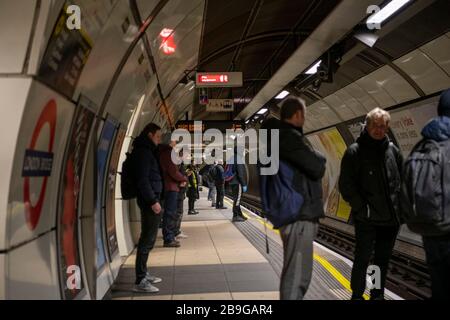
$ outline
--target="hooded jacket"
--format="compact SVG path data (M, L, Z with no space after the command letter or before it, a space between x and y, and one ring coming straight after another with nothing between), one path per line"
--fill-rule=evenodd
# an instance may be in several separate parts
M445 116L441 116L443 117L438 117L432 120L423 128L422 132L422 136L426 139L431 139L437 142L441 142L445 141L450 140L450 118Z
M184 182L188 182L187 177L182 174L181 173L178 166L172 162L172 154L173 148L168 145L160 145L159 148L160 161L162 172L163 179L164 183L164 191L175 192L180 192L179 184Z
M246 168L243 159L243 157L237 154L237 148L235 149L234 160L234 164L230 164L233 166L234 177L230 180L229 184L231 185L235 185L248 186L248 181L246 172Z
M352 217L358 221L362 221L376 225L397 225L400 223L399 214L400 206L399 199L401 187L401 175L403 164L403 158L398 148L390 141L388 137L380 141L371 138L366 129L361 135L354 144L349 147L345 153L341 165L341 175L339 181L339 189L344 199L349 203L352 208Z
M138 194L137 198L138 206L148 208L160 201L161 196L163 189L163 184L159 162L159 157L156 145L145 135L138 136L133 143L133 171L134 181L136 181Z

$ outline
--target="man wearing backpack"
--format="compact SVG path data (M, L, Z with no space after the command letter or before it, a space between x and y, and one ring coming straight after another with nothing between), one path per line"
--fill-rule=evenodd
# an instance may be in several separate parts
M446 90L441 96L438 107L438 117L429 122L422 131L423 140L416 145L405 163L404 178L402 197L402 213L405 221L411 230L422 235L424 249L426 253L426 259L432 283L432 298L439 300L450 300L450 160L450 90Z
M294 173L293 186L304 199L303 204L300 208L295 222L280 227L280 234L283 242L284 262L280 286L280 300L303 300L311 281L313 266L313 242L317 234L319 219L324 217L324 206L322 196L322 185L321 181L325 173L326 165L325 157L311 148L303 134L303 126L305 122L306 106L303 100L296 98L287 98L281 108L281 121L270 119L270 129L279 129L279 150L280 162L288 163Z
M149 123L133 143L132 159L133 161L132 171L133 180L136 185L137 197L137 203L141 211L141 233L138 245L136 257L136 280L135 291L141 292L154 293L159 292L159 289L151 285L162 281L162 279L150 275L147 271L147 263L150 252L153 248L156 240L158 228L161 218L161 210L160 199L163 189L163 185L162 176L159 163L159 157L157 147L161 141L161 128L155 124Z
M366 120L366 127L356 142L348 148L344 155L341 166L341 174L339 182L340 191L343 197L352 207L352 217L354 221L355 233L355 247L354 260L351 279L352 300L362 300L366 285L367 270L374 250L374 265L380 269L380 287L371 290L371 300L384 300L384 290L389 261L392 253L399 229L400 223L399 217L400 209L399 201L403 160L402 156L399 150L389 139L387 135L391 118L387 111L377 108L368 113Z
M240 204L242 193L247 193L248 187L245 164L243 155L238 155L238 149L236 146L234 149L234 164L229 164L232 168L233 174L231 179L229 182L232 191L233 203L233 222L243 222L248 219L244 216L241 209Z

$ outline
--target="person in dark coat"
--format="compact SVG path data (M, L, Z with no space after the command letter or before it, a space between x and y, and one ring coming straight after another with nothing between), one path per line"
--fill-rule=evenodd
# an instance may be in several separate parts
M303 205L299 210L298 220L279 229L283 244L284 263L280 281L280 300L302 300L306 294L311 281L313 268L313 243L319 229L319 219L325 217L322 190L322 179L325 173L326 165L326 160L324 156L312 148L306 141L302 130L306 117L306 106L303 100L296 98L288 98L283 103L281 110L281 121L274 119L269 119L263 124L262 129L279 129L279 156L282 161L290 165L294 172L293 187L304 199Z
M199 196L199 192L198 175L193 165L189 165L186 171L188 178L187 192L187 196L189 200L188 202L189 208L188 215L194 215L199 214L199 212L195 210L195 202L200 198Z
M213 174L212 174L214 178L214 183L216 187L216 203L215 201L216 208L221 210L223 209L227 209L224 205L223 200L224 202L225 190L225 185L224 172L223 161L219 160L217 165L215 165Z
M432 300L443 300L450 301L450 233L437 236L423 236L423 244L426 255L426 260L431 278ZM433 119L426 125L422 131L422 135L425 139L429 139L441 143L446 142L445 154L450 155L450 90L447 90L442 93L438 106L438 117ZM450 200L450 182L447 178L443 181L447 188L445 191L445 198ZM447 162L446 170L450 170L450 164ZM433 188L433 186L428 187Z
M163 280L151 275L147 272L147 263L150 252L153 248L156 240L158 228L161 218L161 213L162 209L160 203L163 190L163 181L159 161L159 156L157 148L161 140L161 128L155 124L149 123L133 143L133 170L132 175L137 187L137 203L141 212L141 233L137 249L135 269L136 271L136 281L135 291L153 293L159 292L159 289L151 285L162 281Z
M234 152L234 163L232 164L234 176L229 183L232 192L233 204L233 222L243 222L248 219L243 215L240 205L242 194L248 192L248 182L244 160L244 154L238 154L239 148L235 147Z
M389 129L390 119L389 113L384 110L376 108L367 115L365 129L355 143L348 148L342 160L339 187L342 196L350 205L352 209L351 213L355 226L355 257L351 276L352 300L362 300L366 285L367 271L373 250L375 253L374 263L376 274L379 278L379 288L371 289L371 300L384 300L384 290L389 261L391 256L400 226L400 207L401 175L403 163L403 158L398 148L389 140L387 133Z

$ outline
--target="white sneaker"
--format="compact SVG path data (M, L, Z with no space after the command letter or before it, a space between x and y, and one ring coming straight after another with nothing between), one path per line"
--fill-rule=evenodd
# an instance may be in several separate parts
M162 282L162 279L151 275L148 273L147 272L145 279L151 283L152 284L156 284Z
M137 292L154 293L158 293L160 290L152 285L145 277L138 285L135 285L134 291Z
M182 232L175 238L178 239L186 239L189 237L187 235Z

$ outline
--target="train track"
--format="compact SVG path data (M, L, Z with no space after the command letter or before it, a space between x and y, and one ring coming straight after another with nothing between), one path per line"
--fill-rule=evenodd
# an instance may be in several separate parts
M394 251L391 258L387 278L386 287L393 292L405 299L412 299L425 300L431 298L431 283L425 262L401 252ZM320 224L318 236L316 241L332 250L353 261L354 255L355 240L354 236L346 232ZM255 198L244 195L240 203L249 210L262 217L262 212L260 204L260 200Z

